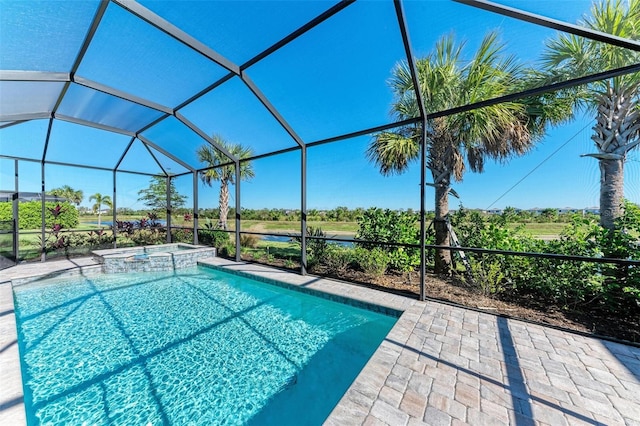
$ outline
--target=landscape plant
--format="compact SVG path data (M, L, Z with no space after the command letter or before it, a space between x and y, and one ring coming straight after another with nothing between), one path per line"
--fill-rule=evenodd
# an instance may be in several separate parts
M353 248L344 246L337 244L329 244L323 255L319 260L319 262L325 270L327 274L332 275L340 276L346 272L354 260L354 252Z
M330 243L326 240L327 234L319 227L307 226L306 231L307 237L313 237L306 240L308 269L312 270L314 265L323 261L327 252Z
M357 267L367 275L376 278L383 276L387 270L390 262L390 257L388 252L378 247L376 247L369 249L362 247L356 247L353 254L353 260Z
M75 205L65 202L61 203L49 202L45 202L45 228L51 228L54 224L54 222L59 224L66 229L70 229L78 226L79 220L78 210ZM19 229L41 229L42 225L42 201L28 201L18 203L19 225ZM0 221L11 221L13 218L12 202L0 202ZM56 218L52 213L58 205L62 208Z
M161 244L166 241L166 228L158 221L158 215L154 212L148 212L147 216L143 217L137 221L116 221L116 226L117 234L120 240L119 245L150 245Z
M86 244L93 248L105 248L111 246L113 242L113 233L104 229L99 229L87 232Z
M41 246L44 253L47 253L65 250L70 246L69 237L62 232L64 226L58 219L66 209L61 205L56 203L55 207L50 207L46 209L50 214L52 218L52 224L48 231L44 235L44 240L41 235Z
M585 110L595 116L594 132L592 136L597 152L583 155L598 159L600 171L600 223L604 228L612 230L616 227L616 220L623 215L624 181L624 166L630 151L640 146L640 73L635 72L575 87L566 91L575 106L574 114ZM546 50L542 57L544 68L540 83L547 84L640 63L640 52L621 48L616 46L571 34L560 33L557 37L547 42ZM640 0L604 0L593 4L590 14L582 18L578 25L618 37L637 41L640 37Z
M93 208L94 213L97 213L98 217L98 225L100 228L101 224L102 206L103 204L111 209L112 203L111 197L107 195L103 195L99 193L95 193L89 197L89 201L95 201Z
M139 191L138 194L138 201L143 202L145 206L152 210L156 214L161 213L165 213L167 209L167 182L168 178L161 176L153 176L150 181L148 187ZM187 197L179 193L176 188L173 180L171 180L169 188L169 196L171 208L177 210L185 205Z
M543 307L554 306L566 310L577 310L585 312L594 309L624 316L640 314L640 274L637 267L623 266L591 262L496 254L467 253L472 269L473 280L468 284L476 286L485 294L519 303ZM640 260L640 207L627 202L614 230L603 228L595 218L576 215L557 240L545 241L534 238L526 233L523 228L508 228L508 223L484 218L479 213L461 208L451 216L451 222L463 246L512 251L592 257L601 257L606 253L614 253L617 258ZM463 270L459 270L461 279L466 279Z
M219 206L219 221L218 226L226 231L227 227L227 220L229 209L229 185L235 184L236 176L235 163L223 153L211 145L206 144L199 147L197 151L197 156L200 162L206 163L210 169L200 173L200 177L204 183L210 186L213 181L220 181ZM230 153L239 159L244 159L252 156L252 150L239 144L232 144L226 141L220 135L214 135L212 138L216 144L223 147ZM255 175L252 165L250 161L244 161L239 163L240 167L240 180L246 180L253 178Z
M366 152L368 159L376 164L384 175L398 174L407 170L410 164L418 160L423 136L426 144L427 167L432 177L435 190L435 245L450 246L449 233L445 222L450 209L448 201L452 180L461 181L467 166L474 172L482 172L487 159L502 160L527 152L544 127L539 124L545 120L530 120L532 110L523 102L505 102L465 112L429 119L424 127L418 124L378 133L372 140ZM470 57L465 57L465 43L457 43L451 34L438 40L433 51L425 57L416 60L417 77L426 113L433 113L513 93L523 87L523 72L512 57L505 54L504 45L498 41L498 33L490 32L484 37L475 53ZM394 96L392 112L399 121L420 116L411 70L405 61L394 67L390 83ZM450 251L436 249L435 266L436 272L447 272L450 262Z
M259 240L260 242L260 237L256 235L250 234L241 234L240 237L240 243L241 247L246 247L253 248L257 247Z
M204 229L198 229L198 238L200 243L221 249L224 246L230 243L230 234L224 230L220 230L215 224L208 222L204 224Z
M420 265L420 253L419 248L399 246L383 243L420 244L419 230L417 226L418 216L408 212L377 208L370 208L362 213L358 220L358 230L356 234L356 239L364 241L357 242L357 246L368 250L379 249L385 251L388 255L389 268L401 272L410 272Z
M193 243L193 230L186 228L171 228L172 242L186 243L190 244Z
M62 187L56 188L46 192L47 194L62 198L69 202L79 206L84 198L83 190L76 190L68 185L63 185Z

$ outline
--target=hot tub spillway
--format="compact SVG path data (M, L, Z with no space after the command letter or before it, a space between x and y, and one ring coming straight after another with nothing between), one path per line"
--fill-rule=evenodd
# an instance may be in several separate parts
M151 272L168 271L196 266L198 260L216 256L216 249L212 247L180 243L168 244L104 250L97 250L92 252L94 259L102 264L103 273Z

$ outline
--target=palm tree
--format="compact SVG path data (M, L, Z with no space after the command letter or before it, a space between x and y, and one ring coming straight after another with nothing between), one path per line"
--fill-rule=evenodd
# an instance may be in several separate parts
M212 168L200 174L200 176L203 182L211 187L212 181L220 181L219 206L219 226L226 230L227 228L227 219L229 208L229 184L235 184L235 164L228 164L231 160L208 143L199 147L197 151L198 159L202 162L206 163ZM232 144L227 142L220 136L214 135L213 140L221 146L225 147L227 151L238 158L243 159L251 157L253 155L250 148L246 148L238 144ZM251 163L248 161L240 162L240 176L241 180L248 180L255 176Z
M101 227L101 216L102 212L101 209L103 204L111 208L112 206L112 202L111 198L107 195L103 195L99 193L95 193L89 197L89 201L95 200L95 205L94 203L93 209L94 213L97 212L98 216L98 226Z
M640 111L639 107L640 73L633 73L581 86L572 91L575 105L594 114L596 118L592 139L598 152L584 155L598 159L600 171L600 225L607 229L614 229L615 219L621 217L624 193L624 167L628 152L640 145ZM572 35L560 34L554 39L547 42L547 49L543 56L543 64L550 82L591 74L640 62L640 53ZM619 37L636 40L640 38L640 0L606 0L593 5L591 9L591 16L584 16L580 24L588 28L608 33Z
M507 102L474 110L429 120L426 127L422 130L422 125L408 126L389 132L382 132L375 135L366 152L368 159L376 164L384 175L399 174L406 170L410 162L415 161L419 157L422 132L426 132L427 150L427 166L433 177L435 188L435 215L434 224L436 244L446 246L450 244L448 228L446 222L449 212L448 195L451 191L451 180L461 181L466 170L465 160L472 172L482 172L487 159L504 161L513 155L521 155L529 149L542 128L541 121L529 120L529 106L524 102ZM415 62L427 114L515 92L522 88L521 70L512 57L503 55L504 46L497 41L497 32L491 32L485 36L473 57L466 62L463 58L464 43L456 44L452 35L442 37L429 55ZM389 82L396 98L392 106L392 112L399 120L420 116L408 63L398 63ZM446 250L438 250L436 254L435 272L446 272L449 268L451 253Z
M63 185L62 187L53 189L48 192L51 196L52 195L59 197L64 198L68 201L74 203L78 207L84 198L82 190L75 190L68 185Z

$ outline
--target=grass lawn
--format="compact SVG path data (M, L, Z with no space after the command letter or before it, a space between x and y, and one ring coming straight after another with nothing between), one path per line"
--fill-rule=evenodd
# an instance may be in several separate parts
M88 227L97 227L98 217L97 215L79 215L79 225L84 229ZM117 215L117 221L136 221L140 220L141 216L133 215L132 216L126 215ZM103 222L102 227L108 227L108 225L104 225L104 222L113 222L113 217L109 215L102 215L101 222Z
M289 233L300 233L299 223L284 221L262 221L248 220L242 222L242 231L266 232ZM308 225L314 227L319 227L328 234L349 235L354 236L358 229L358 224L355 222L332 222L310 221ZM526 223L524 226L525 230L534 236L538 236L559 235L567 224L565 223ZM512 229L522 224L510 224ZM232 225L231 229L234 229Z
M243 220L241 223L241 231L267 232L288 233L300 233L300 226L299 222L287 221L271 221ZM355 222L333 222L309 221L306 225L316 228L320 227L325 232L330 234L355 235L359 225ZM234 223L230 223L232 230L235 225Z
M258 242L257 247L243 247L240 252L256 259L265 261L269 263L273 263L275 259L284 259L291 263L290 265L284 265L288 267L294 267L294 262L298 262L301 254L300 245L294 242L261 241Z
M265 221L247 220L242 222L242 231L264 232L267 233L271 232L284 234L293 233L299 234L300 230L298 222L282 221ZM307 224L315 228L319 227L330 236L336 235L347 236L354 236L358 228L357 222L331 222L311 221ZM563 228L568 224L562 223L526 223L525 230L534 236L546 236L559 235ZM74 230L81 232L87 232L94 229L99 229L97 223L97 215L82 215L79 219L80 223ZM20 230L20 243L38 243L40 234L40 229ZM192 226L192 222L186 223L180 217L180 221L173 217L172 225L177 226ZM118 216L118 220L129 221L136 221L141 218L137 216ZM113 217L107 216L103 216L102 221L111 221ZM234 230L235 222L229 222L230 230ZM521 224L510 224L511 229ZM109 226L103 224L100 228L109 228Z
M529 233L534 236L559 235L562 231L568 224L566 223L524 223L524 229ZM522 224L509 224L510 229L513 229Z

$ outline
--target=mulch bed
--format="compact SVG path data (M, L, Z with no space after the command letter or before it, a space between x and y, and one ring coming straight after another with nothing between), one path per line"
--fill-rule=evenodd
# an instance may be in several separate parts
M640 347L640 316L635 313L624 317L613 316L609 313L594 311L587 312L566 310L540 303L534 299L529 300L507 301L489 297L455 277L427 274L425 294L427 298L478 310L489 313L523 320L590 335L618 340L635 345ZM414 298L419 298L419 274L415 272L408 274L386 274L380 277L372 277L362 272L349 269L337 275L318 268L313 274L351 282L357 284ZM269 266L284 268L284 263L276 259ZM259 259L244 259L261 263Z

